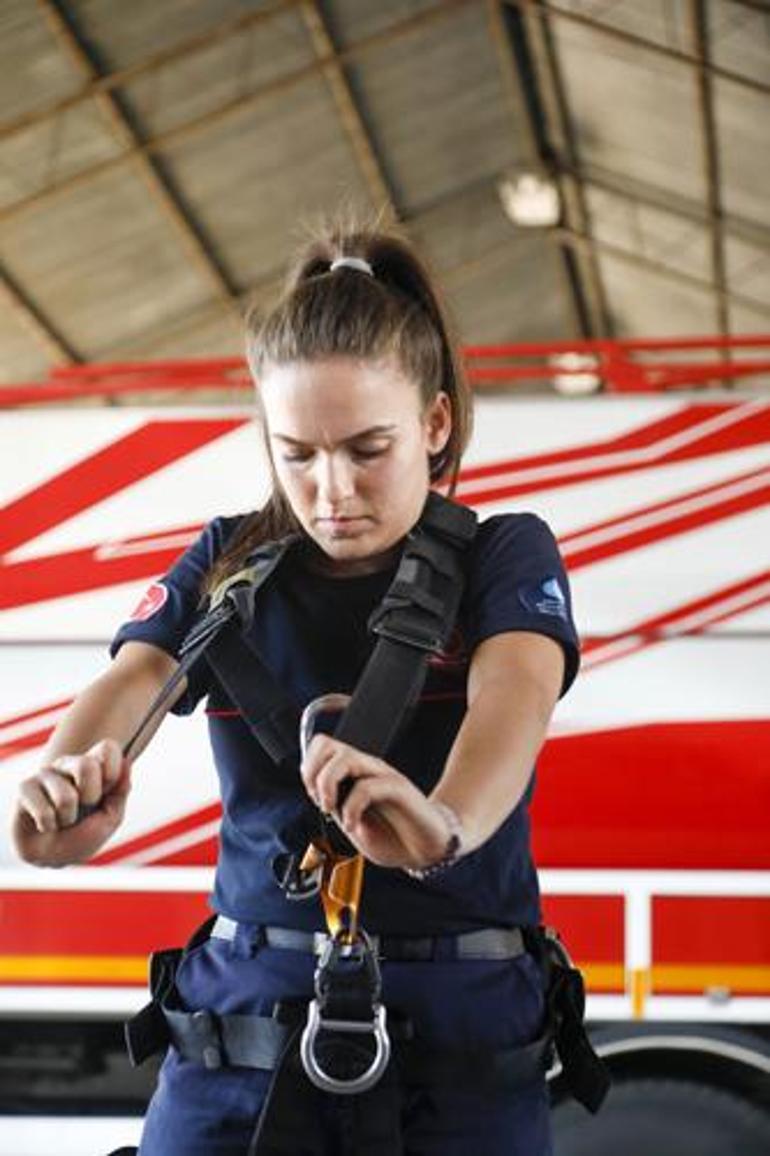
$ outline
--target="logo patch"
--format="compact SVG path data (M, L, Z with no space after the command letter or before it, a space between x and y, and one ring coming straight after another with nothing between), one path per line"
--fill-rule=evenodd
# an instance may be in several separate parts
M144 622L160 611L168 599L168 590L163 583L156 582L149 587L141 599L131 616L129 621Z
M518 590L518 597L523 606L530 612L558 617L566 621L568 616L566 598L558 579L554 576L549 576L538 583L520 586Z

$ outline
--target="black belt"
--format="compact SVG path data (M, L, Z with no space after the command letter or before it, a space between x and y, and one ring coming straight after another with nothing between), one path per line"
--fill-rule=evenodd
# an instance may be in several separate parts
M286 1050L297 1037L307 1018L307 1004L287 1002L276 1005L272 1016L242 1015L215 1015L203 1010L190 1013L165 1009L164 1013L171 1042L183 1057L213 1070L227 1065L270 1070L276 1068ZM550 1030L530 1044L500 1050L436 1047L415 1040L411 1020L394 1017L389 1021L388 1030L393 1040L399 1071L406 1080L431 1084L467 1085L497 1090L516 1087L546 1073L551 1059L552 1047Z
M414 937L370 934L368 938L380 959L386 961L427 961L435 959L480 960L498 960L513 959L525 953L526 949L522 932L518 927L510 928L484 928L476 931L447 935ZM220 915L215 921L210 933L212 938L233 941L241 932L255 943L277 948L321 954L329 938L325 932L307 932L293 929L244 924Z

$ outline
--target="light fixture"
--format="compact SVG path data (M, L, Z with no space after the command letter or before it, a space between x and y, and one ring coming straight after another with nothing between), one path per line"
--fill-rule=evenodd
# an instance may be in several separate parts
M516 227L531 228L545 228L558 225L561 215L560 195L556 183L547 176L530 171L516 171L505 174L499 181L497 187L502 207L510 220Z

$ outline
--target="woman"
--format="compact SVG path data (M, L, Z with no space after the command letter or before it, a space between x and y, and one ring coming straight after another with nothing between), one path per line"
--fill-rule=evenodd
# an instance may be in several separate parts
M186 714L207 694L212 744L221 784L224 815L213 905L220 916L210 936L187 952L176 977L180 1006L218 1014L270 1015L277 1002L311 997L316 960L311 933L324 931L319 902L291 902L277 884L273 866L287 847L282 835L315 804L367 860L361 916L366 932L383 937L382 1002L413 1025L415 1036L431 1048L501 1049L528 1044L544 1031L543 983L537 961L524 950L500 951L501 934L540 922L537 881L529 849L528 805L535 761L555 703L576 675L578 651L563 568L548 527L530 514L492 517L481 524L467 557L465 587L451 644L432 658L421 699L384 759L322 733L312 739L301 763L278 775L206 662L197 663L182 682L172 709ZM79 697L52 739L40 772L21 785L14 834L21 857L44 866L82 862L99 849L122 821L132 770L122 751L158 690L177 667L179 647L199 611L201 595L241 569L260 545L295 532L297 542L260 594L249 637L293 702L300 708L321 694L352 691L373 647L367 623L393 579L406 537L419 520L431 488L454 486L470 426L468 395L442 309L426 272L407 242L374 232L331 229L302 253L281 302L259 323L249 320L248 352L255 375L275 488L265 508L244 518L216 518L162 581L152 616L125 624L115 636L112 667ZM472 1072L461 1087L408 1080L399 1092L398 1130L404 1154L543 1156L550 1152L547 1095L542 1070L505 1094L478 1087ZM148 1113L140 1152L145 1156L247 1153L270 1082L270 1072L228 1064L211 1071L171 1047ZM321 1097L317 1152L360 1151L349 1135L355 1096ZM467 936L491 928L493 950L469 956ZM276 928L306 934L278 947ZM76 822L83 806L96 809Z

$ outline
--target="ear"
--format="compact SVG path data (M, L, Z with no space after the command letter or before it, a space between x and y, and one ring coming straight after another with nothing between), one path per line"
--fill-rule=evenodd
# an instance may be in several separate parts
M450 400L448 394L444 391L439 391L426 410L424 416L428 452L432 456L444 449L450 437L452 426L452 413Z

